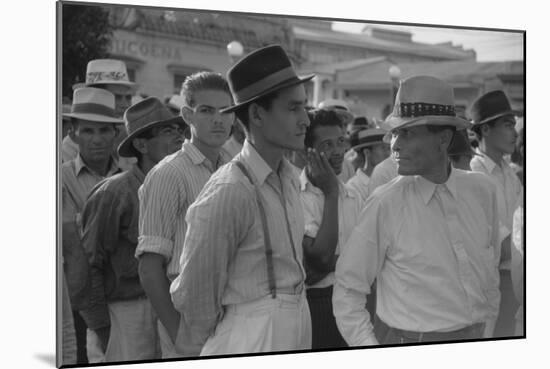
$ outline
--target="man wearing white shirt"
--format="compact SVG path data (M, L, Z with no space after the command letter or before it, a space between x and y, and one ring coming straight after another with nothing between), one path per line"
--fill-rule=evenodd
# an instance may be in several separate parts
M312 320L312 349L320 349L346 347L346 344L337 328L332 309L332 296L335 264L341 249L357 222L361 207L360 195L352 189L348 189L337 177L341 172L346 142L343 122L334 111L320 109L307 112L311 123L306 132L305 145L308 150L307 164L300 176L300 195L304 211L305 225L305 235L302 243L307 274L306 283L306 292Z
M451 168L447 152L454 130L469 127L469 122L455 116L453 88L435 77L417 76L401 81L393 112L386 120L392 132L391 146L398 168L399 176L370 196L361 214L360 221L344 247L336 266L336 281L333 298L334 312L339 329L348 344L352 346L474 339L491 336L500 301L498 266L500 251L499 224L496 185L484 175ZM376 337L370 315L365 308L365 299L375 278L377 282L377 323L381 328Z
M476 150L477 155L471 161L471 170L485 173L494 179L504 201L501 217L503 225L507 230L509 235L513 227L513 215L520 201L524 189L516 174L504 157L514 152L518 135L515 129L516 121L514 117L518 112L512 109L504 91L498 90L486 93L475 101L470 109L473 125L472 129L477 136L480 145ZM495 330L495 336L512 336L514 332L514 315L518 307L518 303L514 296L510 272L511 249L509 236L502 243L500 266L500 289L502 297L499 316Z

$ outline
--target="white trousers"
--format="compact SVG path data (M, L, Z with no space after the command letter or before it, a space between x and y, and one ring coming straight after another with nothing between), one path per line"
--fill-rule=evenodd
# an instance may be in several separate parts
M209 337L201 351L200 356L213 355L266 352L298 350L311 349L311 321L309 309L304 291L301 295L288 295L280 294L274 299L270 296L246 303L227 306L223 319L219 322L213 335Z

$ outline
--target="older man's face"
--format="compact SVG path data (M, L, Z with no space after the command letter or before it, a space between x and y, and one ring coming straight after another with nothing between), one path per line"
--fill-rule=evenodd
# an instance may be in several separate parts
M440 133L433 133L428 130L426 126L417 126L408 128L398 128L392 131L391 147L392 153L398 165L398 174L403 175L428 175L439 169L441 161L445 154L441 148L441 144Z

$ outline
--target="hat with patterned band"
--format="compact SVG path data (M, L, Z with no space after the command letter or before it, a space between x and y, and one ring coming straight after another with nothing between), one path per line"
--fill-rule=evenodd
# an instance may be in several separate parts
M424 125L448 125L456 127L458 129L469 128L471 125L467 120L456 116L454 101L454 92L452 86L441 80L430 76L414 76L400 82L400 84L392 113L388 116L384 122L383 127L392 130L397 128Z
M235 104L220 111L223 113L233 112L244 106L273 92L289 87L309 81L315 76L313 74L303 77L298 77L294 69L288 56L281 46L277 45L271 45L256 50L244 57L231 68L227 73L227 78Z
M170 124L177 124L183 127L186 125L185 122L181 116L175 116L157 97L148 97L131 106L125 111L124 116L125 126L128 134L120 144L118 148L119 155L123 157L131 157L135 156L132 145L132 140L146 131L156 126Z
M90 87L84 87L75 90L73 93L73 100L70 112L68 113L63 113L63 116L101 123L123 123L123 120L115 117L115 96L109 91L102 89Z
M513 110L508 99L503 90L496 90L487 93L478 98L472 105L470 109L470 115L472 119L472 123L475 125L480 125L509 114L515 116L521 113L517 110Z
M125 63L123 61L112 59L97 59L88 62L86 72L86 81L83 83L78 83L73 85L73 89L86 86L91 87L106 84L128 86L134 91L138 88L138 84L130 81L128 75Z

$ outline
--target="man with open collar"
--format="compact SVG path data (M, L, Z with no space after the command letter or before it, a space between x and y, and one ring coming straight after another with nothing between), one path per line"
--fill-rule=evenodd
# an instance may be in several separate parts
M127 135L118 148L119 157L136 157L139 161L129 170L106 179L94 187L85 204L82 214L83 233L82 243L87 253L90 266L91 289L89 306L81 312L89 328L95 331L98 337L107 362L137 360L149 360L161 358L158 348L157 317L140 283L138 272L138 262L134 255L138 240L138 229L139 209L138 190L150 169L166 156L179 150L183 142L183 133L186 125L180 116L175 116L156 97L149 97L131 106L124 114Z
M283 154L285 150L303 150L305 133L309 122L305 107L307 99L303 83L311 79L313 75L301 78L297 76L285 51L279 45L271 45L254 51L243 58L228 71L228 79L235 102L234 106L223 111L235 113L247 131L247 138L240 153L229 163L214 174L189 210L186 218L188 226L182 258L180 275L171 285L172 300L184 319L194 343L202 346L201 355L209 355L311 349L311 321L304 288L305 273L302 263L302 241L304 233L304 218L300 201L298 180Z
M509 101L504 92L500 90L496 90L487 93L479 97L471 106L470 113L473 125L472 130L478 138L479 145L476 149L476 154L470 162L472 170L485 173L494 179L504 201L502 208L502 222L508 235L503 241L500 265L500 274L501 282L500 287L502 299L499 316L495 330L495 336L512 336L514 332L514 315L518 307L513 291L510 271L511 251L510 233L513 227L513 214L520 204L523 197L523 187L519 179L504 157L514 152L518 135L515 129L516 122L515 117L519 112L511 108Z
M500 252L499 221L497 203L497 190L495 184L484 174L464 171L451 167L447 152L454 130L469 127L469 122L456 116L454 110L454 96L452 87L440 80L430 76L415 76L401 82L393 112L385 121L392 133L391 148L397 164L399 176L371 194L361 215L361 219L344 248L336 267L336 284L333 299L334 309L338 327L349 345L358 346L472 339L492 336L500 299L498 267ZM375 278L377 282L376 337L370 315L365 308L365 299Z
M87 282L88 264L80 240L81 214L85 201L91 189L100 181L120 171L117 161L111 155L119 124L123 123L122 119L115 118L115 98L113 94L105 90L89 87L85 87L74 90L71 111L62 115L71 119L74 135L79 148L77 157L64 163L61 168L62 184L62 240L64 265L73 312L77 341L77 364L88 363L87 350L86 325L78 311L87 306L88 290Z

